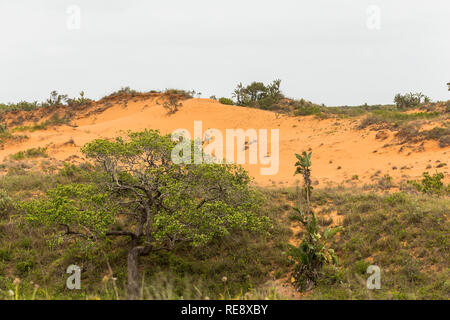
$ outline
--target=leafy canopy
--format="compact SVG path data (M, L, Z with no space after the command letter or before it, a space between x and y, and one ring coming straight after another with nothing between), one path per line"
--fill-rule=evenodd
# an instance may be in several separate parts
M161 247L172 248L176 242L186 241L194 245L203 245L215 237L229 234L231 230L236 228L254 231L265 231L270 225L268 218L259 215L259 210L262 200L261 195L249 186L250 178L242 168L232 165L206 164L174 164L171 159L171 152L176 143L167 135L161 135L158 131L146 130L141 132L130 132L126 138L118 138L114 140L98 139L84 146L82 150L84 154L98 164L100 179L99 185L74 185L60 186L48 192L46 199L33 201L23 205L27 212L29 220L42 223L66 225L88 235L129 235L149 248Z

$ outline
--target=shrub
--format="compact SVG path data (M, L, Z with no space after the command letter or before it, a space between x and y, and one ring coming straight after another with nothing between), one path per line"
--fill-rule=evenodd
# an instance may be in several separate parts
M384 119L390 122L403 121L408 121L422 119L429 119L438 117L441 114L438 112L424 112L406 113L397 111L387 110L376 110L371 112L373 113L372 114Z
M5 248L0 248L0 262L10 261L12 258L12 254L10 250Z
M28 260L22 261L16 263L16 269L17 273L21 276L23 276L27 274L34 268L35 264L35 263L33 260L29 259Z
M297 116L318 115L317 116L321 115L321 108L315 105L300 105L302 106L298 106L294 111L294 115Z
M441 194L444 190L444 182L443 184L442 180L444 177L443 173L437 173L432 176L427 172L423 172L423 178L420 182L416 181L407 181L408 184L410 184L416 188L419 192L431 194Z
M34 148L28 149L24 151L20 151L14 154L10 155L11 160L22 160L28 158L35 158L44 157L44 158L48 157L47 153L46 152L46 148L38 147L39 148Z
M404 95L398 94L395 96L394 101L399 109L401 109L401 110L414 108L420 106L421 103L426 103L430 102L430 98L421 93L409 93Z
M19 132L28 131L32 132L40 130L45 130L50 126L57 126L69 123L70 119L66 117L60 117L56 114L53 114L50 119L47 120L41 123L35 124L31 126L22 126L16 127L12 129L12 132Z
M386 174L378 180L378 186L382 189L389 189L393 187L392 177L388 174Z
M79 98L67 99L67 103L69 107L76 106L83 106L91 103L93 101L90 99L85 97L85 95L84 91L82 91L80 92L80 96Z
M361 275L365 275L368 267L370 266L370 263L369 263L362 259L357 261L356 262L354 267L356 272Z
M242 106L247 106L260 108L265 109L269 109L274 104L278 103L285 96L281 93L280 88L281 80L274 80L272 83L266 86L261 82L254 82L244 87L241 82L234 91L233 96L236 100L237 105Z
M450 133L449 135L445 135L439 138L439 146L442 148L446 148L444 147L450 146Z
M234 105L234 101L233 100L228 98L223 97L219 99L219 102L225 105Z
M107 98L111 98L122 95L129 95L134 96L137 92L137 91L132 89L128 86L124 86L126 87L120 87L122 88L104 97L103 98L103 99Z
M0 216L7 214L13 207L13 201L9 196L5 190L1 189L0 190Z
M182 102L178 103L178 97L174 95L170 95L167 102L166 100L163 105L163 106L166 110L168 115L174 114L177 112L182 105Z
M50 93L50 97L51 98L47 99L47 105L50 106L59 106L63 105L67 102L68 98L68 95L62 94L62 95L57 93L59 92L55 91L53 91Z
M428 139L436 140L439 142L439 146L442 148L446 147L450 145L450 130L449 128L439 127L435 127L435 128L421 132L420 134L423 138Z
M64 161L63 166L59 171L59 174L66 177L70 177L72 178L83 171L82 169L73 164L70 164L65 162Z
M394 128L399 126L403 123L415 120L436 118L436 117L440 116L440 112L426 112L406 113L397 111L389 110L375 110L369 115L360 122L359 128L362 129L372 125L376 125L380 127L390 128Z
M70 98L65 94L60 94L56 91L52 91L49 98L44 102L39 102L35 101L33 102L22 101L18 103L0 104L0 113L4 112L19 111L31 111L42 108L50 107L73 106L87 105L93 101L84 96L84 92L81 92L79 98Z
M187 90L177 89L166 89L164 92L164 94L169 95L174 95L181 99L188 99L193 98L197 93L197 95L201 95L201 93L194 90L186 91Z

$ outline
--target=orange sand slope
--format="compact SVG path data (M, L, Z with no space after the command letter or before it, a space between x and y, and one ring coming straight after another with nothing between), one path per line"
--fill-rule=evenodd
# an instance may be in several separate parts
M225 136L225 129L269 129L279 129L280 148L279 153L279 172L275 175L261 175L260 168L268 165L243 165L259 185L294 185L299 180L299 176L294 177L294 164L296 160L294 154L311 149L313 153L313 175L321 187L328 182L337 183L348 180L357 174L360 182L369 183L377 180L374 174L378 172L378 177L388 173L396 180L421 177L423 171L434 172L438 162L448 162L450 148L440 148L435 141L427 141L422 151L399 150L399 145L385 146L395 140L391 132L389 138L381 140L375 138L376 132L356 129L359 119L335 119L319 120L312 117L291 117L257 109L223 105L212 99L191 99L183 101L183 105L177 113L169 115L156 99L150 98L145 100L129 100L127 104L117 103L103 111L95 114L80 115L72 121L73 126L58 126L46 130L24 133L30 138L17 144L8 144L0 152L0 159L6 159L9 155L19 151L37 147L48 147L47 152L50 156L63 161L74 155L81 156L80 146L96 138L109 138L124 134L126 130L138 131L147 128L158 129L163 133L171 133L178 128L186 128L193 136L194 121L202 121L204 131L210 128L220 129ZM444 172L448 181L447 166L438 170Z

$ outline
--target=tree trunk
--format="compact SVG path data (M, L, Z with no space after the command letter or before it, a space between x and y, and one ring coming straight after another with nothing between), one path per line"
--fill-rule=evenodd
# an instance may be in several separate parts
M136 300L140 299L139 277L138 264L139 266L140 247L135 247L130 250L128 254L127 263L128 280L127 291L127 300Z

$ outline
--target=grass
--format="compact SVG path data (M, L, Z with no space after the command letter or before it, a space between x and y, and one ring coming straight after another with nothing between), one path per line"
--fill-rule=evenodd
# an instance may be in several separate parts
M374 298L447 299L449 294L448 272L450 224L446 215L450 204L449 197L432 197L414 193L400 192L391 194L363 193L350 190L320 190L315 200L337 211L343 218L344 230L335 242L335 247L340 257L343 268L331 282L325 279L323 284L312 294L316 298ZM382 289L373 292L367 291L361 283L362 279L366 279L365 268L361 268L362 264L378 265L382 271Z
M450 204L448 195L421 194L406 184L396 193L380 192L380 184L362 188L341 186L314 190L312 203L318 215L318 221L322 228L337 222L330 213L335 212L344 228L331 245L341 260L337 268L325 268L317 287L303 298L312 299L448 299L450 290L448 262L450 258L449 251L450 227L447 215ZM24 223L11 204L17 201L36 197L46 190L60 184L92 181L92 167L67 165L54 175L37 172L24 172L8 174L0 178L0 206L7 203L0 215L0 297L7 299L76 299L113 299L125 297L126 269L126 253L121 239L114 239L96 247L87 247L74 239L67 242L58 237L49 237L46 228L32 228ZM301 189L289 188L278 189L261 188L267 201L263 212L275 222L270 236L257 236L236 232L224 238L215 240L206 247L196 248L180 245L172 252L160 251L142 259L142 270L145 275L142 290L145 299L213 299L234 298L241 299L284 298L274 281L289 278L292 267L286 255L289 239L298 236L290 230L291 205L302 206ZM65 288L66 275L65 270L72 263L82 267L82 290L71 291ZM368 265L378 265L382 272L382 290L370 291L365 288L366 270ZM383 189L390 179L382 176ZM15 278L20 278L20 285L13 284Z
M360 129L371 128L371 130L389 129L395 132L395 136L399 144L412 143L417 143L426 140L433 140L437 141L440 147L444 148L450 145L450 130L446 115L437 111L408 113L390 110L375 110L361 120L357 128ZM425 121L429 121L434 118L435 127L427 130L420 130Z
M51 118L41 123L36 124L28 126L20 126L16 127L11 130L13 132L23 132L25 131L32 132L40 130L45 130L50 126L56 126L61 125L68 124L70 120L66 117L60 117L56 114L53 114Z
M375 110L369 115L360 122L359 128L362 129L375 125L385 128L396 128L408 122L416 120L431 119L437 118L441 116L441 113L437 112L425 112L407 113L398 111L386 110Z
M430 130L426 130L420 133L426 139L431 139L436 140L439 142L439 146L442 148L449 146L450 146L450 129L447 125L447 127L436 127Z
M105 243L98 247L86 247L84 243L73 240L65 242L58 238L50 238L45 228L36 229L25 224L13 207L7 213L0 216L0 298L14 298L9 295L9 290L15 291L14 278L20 278L19 297L30 299L33 295L38 299L83 299L97 297L104 299L125 298L126 268L126 245L121 242L127 239L115 239ZM271 274L275 266L279 273L286 274L290 268L284 253L290 233L287 220L274 218L282 212L279 203L275 202L264 209L264 213L276 220L270 236L256 236L246 233L236 232L223 239L216 239L206 247L196 248L180 245L172 252L160 251L142 259L143 272L145 276L145 285L143 289L145 298L213 298L250 297L275 294L263 285L274 277ZM0 188L14 201L37 197L50 188L73 181L86 182L95 179L90 173L89 167L77 167L67 165L55 175L47 175L40 172L25 172L9 174L0 178ZM66 275L65 270L69 264L77 264L83 268L81 291L71 291L65 288ZM109 275L108 264L114 273ZM39 284L39 288L35 293L35 284Z
M0 145L2 145L8 142L15 141L21 141L27 139L28 139L28 137L24 135L16 135L12 134L9 130L5 129L5 130L0 131Z
M406 183L394 187L399 192L391 192L393 185L389 176L382 176L377 183L363 188L340 186L314 189L312 201L321 228L338 224L344 227L331 244L340 259L339 267L328 267L323 270L317 287L302 297L306 299L448 299L450 295L449 271L450 251L450 227L448 216L450 201L448 193L435 194L423 194ZM95 247L88 246L75 238L65 241L60 236L52 237L45 227L36 228L25 224L13 205L18 201L39 197L43 192L60 184L75 182L88 182L97 179L90 165L75 166L67 164L54 174L33 171L29 172L13 170L0 178L0 288L0 299L125 299L126 265L125 239L114 239ZM256 236L243 232L235 232L224 238L216 239L206 247L196 248L180 245L172 252L160 251L142 259L142 296L146 299L282 299L287 297L280 291L280 283L286 285L293 268L286 254L289 240L300 238L290 228L291 206L302 207L301 188L260 188L266 200L263 213L272 219L274 226L269 236ZM65 288L67 266L72 264L82 267L82 289L71 291ZM367 268L370 264L381 267L381 289L374 291L366 289Z
M24 151L20 151L14 154L10 155L10 159L15 160L22 160L32 158L41 158L39 157L47 158L48 156L46 152L46 148L43 148L39 147L37 148L31 148Z
M10 103L8 104L0 103L0 114L5 112L18 111L31 111L37 109L41 107L41 104L37 102L31 102L21 101L23 102L15 103Z

